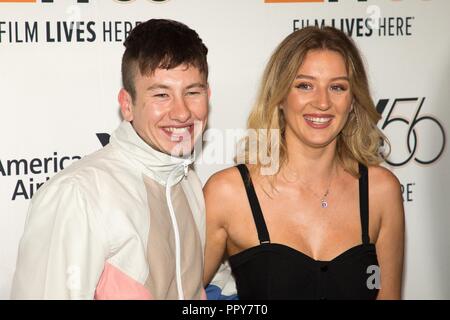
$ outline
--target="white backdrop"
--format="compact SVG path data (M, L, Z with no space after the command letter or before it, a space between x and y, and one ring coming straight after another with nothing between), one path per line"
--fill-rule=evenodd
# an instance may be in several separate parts
M450 281L446 275L450 269L450 199L447 189L450 185L449 152L445 146L450 122L450 39L449 0L373 0L363 1L351 0L287 3L267 3L263 0L201 0L135 1L94 0L79 4L76 0L55 0L53 4L38 0L28 3L0 0L0 96L2 116L0 130L0 299L8 299L18 246L23 227L30 196L37 186L61 168L101 147L96 133L110 133L120 122L117 94L120 87L120 62L126 30L137 21L144 21L151 18L169 18L182 21L197 31L209 48L210 82L212 93L209 123L210 137L215 133L244 127L264 65L275 46L287 35L307 22L332 24L352 34L365 57L375 100L384 110L380 126L392 141L393 149L390 167L399 178L405 190L404 194L407 228L406 267L404 286L404 299L450 299ZM203 152L217 155L215 163L207 163L200 158L197 168L203 183L213 172L231 165L234 139L225 140L225 149L218 153L210 148L218 142L207 143ZM77 28L67 28L71 21L78 21Z

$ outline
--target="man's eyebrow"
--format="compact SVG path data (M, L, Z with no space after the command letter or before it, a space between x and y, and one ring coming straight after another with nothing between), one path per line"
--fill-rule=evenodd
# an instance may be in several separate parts
M312 76L309 75L299 74L296 77L296 79L303 79L301 78L315 80L316 78ZM335 81L338 80L344 80L349 81L349 77L347 76L337 76L339 77L334 77L329 80Z
M198 83L194 83L186 87L186 89L198 88L205 89L207 88L207 85L203 83L197 82Z
M146 89L149 90L166 89L170 89L170 86L169 86L162 84L154 84L150 86ZM186 87L186 89L198 88L205 89L207 88L207 85L203 83L197 82L199 83L193 83Z
M150 86L146 89L148 90L151 91L149 90L164 89L169 89L169 86L161 84L154 84Z

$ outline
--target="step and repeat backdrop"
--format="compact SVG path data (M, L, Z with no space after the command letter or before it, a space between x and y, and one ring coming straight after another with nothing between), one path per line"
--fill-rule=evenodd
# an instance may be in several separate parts
M134 25L152 18L168 18L182 21L196 30L209 48L211 98L209 127L204 137L205 142L196 167L203 182L215 171L232 165L235 143L244 130L247 116L254 99L263 68L275 46L288 34L307 25L330 25L342 29L354 38L364 56L377 109L383 115L379 126L392 142L392 152L386 164L398 177L402 184L406 219L406 253L404 283L404 299L450 299L450 281L447 274L450 269L450 159L448 149L448 135L450 123L450 19L450 2L445 0L296 0L127 0L0 0L0 103L1 107L0 134L0 299L8 299L18 248L30 199L38 188L56 173L88 154L102 147L102 137L112 132L121 121L117 97L120 86L120 64L124 40Z

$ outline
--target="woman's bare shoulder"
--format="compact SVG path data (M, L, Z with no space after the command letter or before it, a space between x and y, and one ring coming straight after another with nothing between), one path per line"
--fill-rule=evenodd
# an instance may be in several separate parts
M204 187L204 192L210 192L219 193L222 195L226 195L235 193L237 188L243 187L243 183L238 170L236 167L230 167L217 172L210 176L206 183Z
M369 179L370 189L374 191L377 194L384 196L389 196L389 194L401 192L401 186L400 182L394 173L389 169L382 166L369 166Z
M399 180L393 172L387 168L380 166L371 166L369 169L369 185L370 201L374 204L376 209L380 212L382 217L389 219L403 219L403 202L401 184Z
M239 205L245 199L246 195L244 184L240 174L236 167L231 167L214 173L208 180L203 189L206 202L211 206L213 206L218 209L221 207L224 209L228 210Z
M215 225L223 227L227 227L231 221L237 218L242 211L243 206L246 202L246 194L244 184L237 167L231 167L215 173L210 177L203 188L206 206L206 213L210 226Z

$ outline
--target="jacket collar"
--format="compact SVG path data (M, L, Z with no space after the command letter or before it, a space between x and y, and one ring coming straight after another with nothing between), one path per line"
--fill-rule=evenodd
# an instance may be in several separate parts
M145 174L162 185L167 185L172 186L181 181L183 177L187 176L189 166L193 161L193 157L185 158L175 157L156 150L147 144L135 131L130 122L123 120L119 127L111 135L110 143L117 145L136 165L142 169Z

